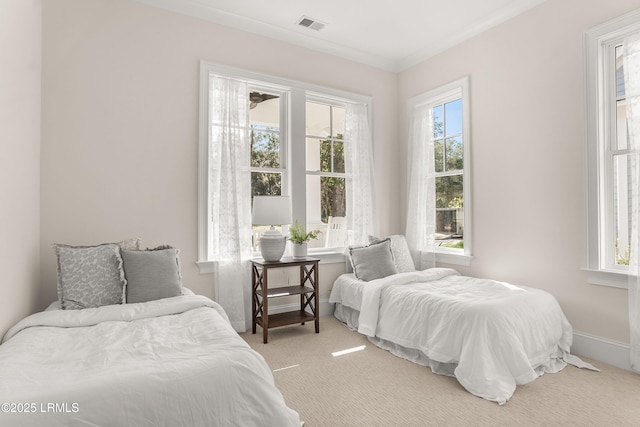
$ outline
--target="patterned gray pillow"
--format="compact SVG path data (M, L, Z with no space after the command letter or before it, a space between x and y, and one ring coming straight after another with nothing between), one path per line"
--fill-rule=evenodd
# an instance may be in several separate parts
M119 244L104 244L96 246L74 246L55 244L58 264L58 295L62 309L77 309L90 308L122 303L124 299L125 280Z

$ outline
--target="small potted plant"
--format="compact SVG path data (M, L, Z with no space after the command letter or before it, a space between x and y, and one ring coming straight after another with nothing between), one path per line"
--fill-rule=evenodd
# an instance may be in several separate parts
M308 232L301 226L297 220L289 229L289 240L291 240L293 249L293 258L299 259L300 258L306 258L307 254L307 244L309 240L318 238L319 230L315 230Z

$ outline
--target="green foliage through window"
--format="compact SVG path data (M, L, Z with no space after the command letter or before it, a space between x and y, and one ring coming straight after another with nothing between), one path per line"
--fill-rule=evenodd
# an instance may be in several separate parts
M345 179L340 177L321 176L321 220L326 223L329 216L341 217L346 216L346 202ZM320 144L320 159L321 171L326 172L345 173L344 142L335 140L336 139L342 140L343 134L338 134L335 139L323 140Z
M255 126L251 126L251 166L258 168L280 168L280 146L279 133L275 130L267 127ZM251 185L252 195L281 195L282 187L282 177L281 173L273 172L257 172L255 171L251 173Z

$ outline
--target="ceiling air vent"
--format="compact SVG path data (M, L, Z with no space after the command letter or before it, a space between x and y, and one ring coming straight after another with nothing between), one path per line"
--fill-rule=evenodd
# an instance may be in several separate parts
M319 31L325 27L325 24L316 20L303 16L297 21L298 25L318 31Z

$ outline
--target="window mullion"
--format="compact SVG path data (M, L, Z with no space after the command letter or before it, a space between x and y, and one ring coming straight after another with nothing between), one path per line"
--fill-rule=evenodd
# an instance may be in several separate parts
M292 212L294 221L297 220L302 224L306 224L306 113L306 95L304 90L300 89L292 89L290 97L290 101L289 116L290 122L288 126L291 144L289 144L289 176L288 180L292 202ZM298 141L298 143L293 143L293 141Z

